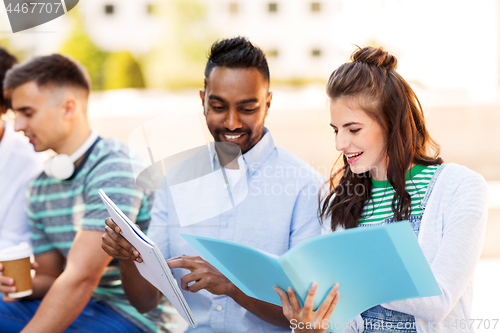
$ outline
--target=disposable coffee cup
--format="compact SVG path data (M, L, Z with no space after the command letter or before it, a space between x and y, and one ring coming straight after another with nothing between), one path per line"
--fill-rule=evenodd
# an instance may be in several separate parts
M29 244L25 242L23 242L16 246L10 247L0 251L0 261L3 266L3 270L1 274L14 279L14 285L16 288L16 292L12 293L8 293L8 296L12 298L19 298L31 295L32 293L31 266L30 256L32 255L32 250Z

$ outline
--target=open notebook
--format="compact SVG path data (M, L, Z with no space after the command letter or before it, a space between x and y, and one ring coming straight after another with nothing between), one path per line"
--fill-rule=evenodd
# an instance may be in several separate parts
M302 242L279 257L238 243L193 235L181 234L185 239L206 259L248 296L281 306L281 301L273 286L277 286L285 290L291 286L296 292L302 305L313 281L318 283L314 305L314 310L318 307L334 284L339 283L339 301L330 319L330 328L335 332L340 332L351 324L351 320L367 309L383 303L404 299L440 295L441 291L418 243L414 233L408 221L364 228L355 228L315 237Z
M115 204L101 189L99 193L110 215L115 223L120 227L122 236L138 250L143 260L142 264L135 261L135 264L140 274L166 296L178 312L193 328L197 326L196 322L186 301L162 254L157 245L142 232Z

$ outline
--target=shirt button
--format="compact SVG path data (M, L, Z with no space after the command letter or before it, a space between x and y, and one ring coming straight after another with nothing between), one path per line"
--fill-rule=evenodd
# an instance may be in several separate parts
M227 189L228 188L228 184L226 183L223 184L224 189Z
M220 305L219 305L216 307L217 311L221 311L222 310L222 306Z

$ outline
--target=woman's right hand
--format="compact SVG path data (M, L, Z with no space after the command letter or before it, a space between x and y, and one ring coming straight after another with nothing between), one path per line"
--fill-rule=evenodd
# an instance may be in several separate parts
M339 285L337 284L333 286L321 304L316 311L313 311L314 298L317 287L317 283L314 282L309 289L306 299L304 303L304 308L302 308L293 289L288 288L288 293L280 288L274 286L274 290L279 294L281 301L284 315L291 322L291 328L294 328L295 333L322 333L326 332L329 326L329 320L338 301L338 291Z
M102 249L109 255L115 258L122 259L130 259L135 260L140 263L142 259L139 252L124 238L120 234L121 230L114 222L109 216L105 221L106 225L105 232L102 237Z

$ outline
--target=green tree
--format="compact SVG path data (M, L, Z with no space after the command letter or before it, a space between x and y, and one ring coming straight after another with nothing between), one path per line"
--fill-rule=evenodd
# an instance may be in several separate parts
M92 84L92 90L102 90L104 87L103 67L107 57L108 53L99 48L90 38L86 32L82 19L76 7L72 11L67 14L72 20L72 28L71 32L66 40L62 45L59 51L63 54L70 56L81 63L88 71Z
M114 52L109 54L104 65L104 89L142 88L146 87L145 86L144 80L141 68L139 64L129 51L123 51L119 52Z

